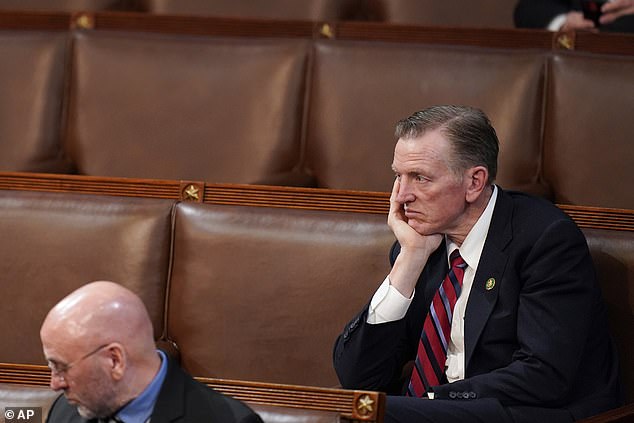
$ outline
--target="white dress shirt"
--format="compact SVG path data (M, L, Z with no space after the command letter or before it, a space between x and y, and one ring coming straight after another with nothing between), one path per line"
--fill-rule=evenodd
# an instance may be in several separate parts
M446 374L449 382L464 379L465 374L464 320L467 302L491 221L497 197L498 188L494 185L492 195L486 208L470 231L459 249L460 254L468 266L465 270L462 289L454 309L451 326L451 338L448 348L446 367ZM413 293L411 298L406 298L395 288L391 284L388 276L374 294L369 307L367 322L371 324L378 324L402 319L405 315L415 293ZM447 252L447 263L449 267L449 256L458 246L445 237Z
M561 14L554 17L547 26L546 30L547 29L551 31L559 31L563 26L564 25L567 18L567 14Z

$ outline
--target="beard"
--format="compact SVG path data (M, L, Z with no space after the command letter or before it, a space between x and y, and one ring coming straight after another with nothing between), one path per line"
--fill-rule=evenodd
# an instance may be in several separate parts
M88 419L101 418L111 416L119 409L119 405L115 386L109 375L104 374L100 375L96 372L88 376L90 377L81 385L87 388L86 393L79 398L75 400L78 413L83 418Z

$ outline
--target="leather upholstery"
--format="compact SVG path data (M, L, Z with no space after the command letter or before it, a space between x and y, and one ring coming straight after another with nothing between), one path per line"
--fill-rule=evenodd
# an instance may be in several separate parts
M318 186L343 189L391 191L393 174L390 167L395 141L393 133L396 122L416 111L435 104L466 104L482 108L491 119L501 141L498 181L506 189L519 189L547 196L547 189L539 179L540 163L540 124L543 98L541 88L544 79L545 57L539 53L398 44L341 41L335 44L326 42L317 43L307 131L307 167L316 177Z
M6 340L0 354L0 362L45 364L39 337L40 326L49 309L64 296L85 283L96 280L114 280L136 292L144 301L152 319L157 339L162 332L165 285L167 277L169 252L171 202L167 200L99 197L81 195L0 191L0 231L2 235L0 245L0 284L5 302L2 308L3 316L0 320L0 332Z
M0 353L0 362L44 364L39 337L40 322L53 304L79 285L95 279L113 279L136 291L146 303L154 324L156 337L175 342L184 368L196 376L334 387L338 383L331 362L333 341L345 324L368 300L390 269L387 253L394 239L382 215L320 210L297 210L261 207L179 203L174 207L170 200L98 196L79 194L0 191L0 282L5 300L0 317L0 332L7 341ZM622 371L628 398L634 401L634 368L632 344L634 321L634 232L584 228L606 301L613 333L622 359Z
M289 40L171 37L157 35L85 32L76 34L72 64L74 71L71 83L66 147L80 173L92 175L180 179L241 183L264 183L270 177L292 171L299 161L301 123L308 44L305 40Z
M559 203L605 206L620 208L634 208L634 196L631 189L634 184L634 174L631 170L631 165L634 161L634 148L632 148L633 121L631 113L634 94L634 58L557 54L550 62L551 77L548 87L544 142L544 176L553 187L555 201Z
M331 362L332 345L343 325L369 297L388 272L389 264L386 253L394 239L382 216L331 212L282 210L265 208L217 206L182 203L176 208L174 238L174 259L168 297L167 334L180 346L182 365L192 373L202 376L324 386L334 386L338 384Z
M0 0L0 10L27 10L50 11L105 11L109 10L132 11L140 9L135 4L136 0Z
M299 409L295 409L286 407L268 406L257 404L248 404L262 419L266 423L337 423L341 421L338 413L327 411L322 411Z
M627 404L634 401L634 347L634 296L634 232L620 232L596 229L584 229L584 233L588 242L607 307L610 329L615 341L621 360L621 374Z
M629 146L633 120L629 118L634 90L631 77L634 59L626 56L552 52L526 49L490 49L472 46L436 46L417 43L250 37L197 37L175 34L149 34L99 30L95 31L71 31L69 46L62 35L30 31L1 33L0 51L12 58L0 65L0 86L5 87L0 102L0 169L116 176L302 186L387 192L391 187L390 160L394 146L393 129L396 120L433 103L464 103L483 108L490 116L501 140L498 181L502 187L532 192L560 203L634 209L634 196L630 195L632 150Z
M0 171L32 171L64 173L70 171L70 163L64 159L60 144L61 119L64 95L64 87L66 71L65 62L67 51L67 37L65 33L5 31L0 33L0 91L1 95L0 106Z
M473 1L451 0L438 1L434 0L366 0L370 15L375 19L385 22L403 24L412 24L430 26L470 27L501 28L513 28L513 13L515 2L506 0L483 0Z
M41 414L43 423L52 404L59 393L45 387L37 386L11 385L13 384L0 383L0 408L4 414L6 407L42 407ZM12 421L3 417L3 421Z
M139 0L145 10L151 13L174 14L206 15L247 18L280 19L292 19L320 21L345 20L352 19L363 13L361 0L270 0L266 1L232 0Z

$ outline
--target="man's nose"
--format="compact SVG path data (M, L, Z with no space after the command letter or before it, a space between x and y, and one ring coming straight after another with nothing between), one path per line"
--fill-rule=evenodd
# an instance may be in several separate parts
M68 386L66 381L64 377L52 372L51 374L50 385L51 389L55 390L55 391L59 390L64 389Z
M412 191L412 187L411 183L408 178L402 177L399 183L396 199L399 203L403 204L408 202L412 202L414 200L414 196Z

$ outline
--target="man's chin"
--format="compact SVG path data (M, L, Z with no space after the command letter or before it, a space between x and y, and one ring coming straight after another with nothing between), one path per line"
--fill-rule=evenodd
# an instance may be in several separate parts
M409 226L413 229L419 234L425 236L433 235L439 232L425 223L423 223L413 220L409 220L408 222Z
M74 404L76 407L79 415L83 418L89 420L95 418L96 416L94 412L81 405L76 404Z
M74 399L69 397L65 394L64 393L65 398L68 403L69 404L73 406L77 407L79 406L78 402Z

